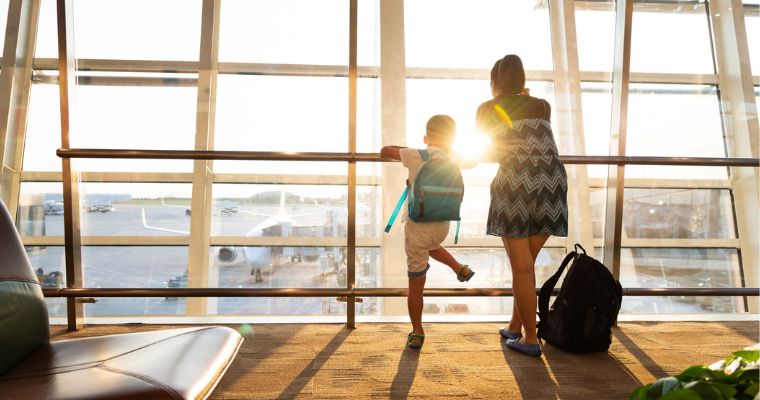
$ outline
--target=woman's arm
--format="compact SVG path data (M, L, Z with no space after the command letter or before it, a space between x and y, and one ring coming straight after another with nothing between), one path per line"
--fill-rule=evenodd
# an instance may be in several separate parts
M399 150L407 148L404 146L385 146L381 149L380 153L382 157L389 159L396 160L400 160L400 154Z

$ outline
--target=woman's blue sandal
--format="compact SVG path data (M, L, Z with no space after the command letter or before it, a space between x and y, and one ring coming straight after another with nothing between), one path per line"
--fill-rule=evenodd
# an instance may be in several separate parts
M507 347L527 355L534 357L540 357L542 353L541 345L537 344L532 344L522 343L518 340L507 340L506 343Z
M410 333L408 334L407 343L407 347L415 349L417 349L421 348L424 342L425 336L424 334L418 334Z
M500 327L499 332L502 337L507 340L519 340L522 336L521 331L515 332L508 331L506 328L501 328Z
M475 272L467 265L463 265L457 274L457 277L458 281L463 282L469 281L471 279Z

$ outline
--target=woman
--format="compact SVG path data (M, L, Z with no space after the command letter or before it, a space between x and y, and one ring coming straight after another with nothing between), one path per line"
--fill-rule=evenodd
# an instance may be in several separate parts
M525 74L521 59L515 55L508 55L496 62L491 71L491 86L493 98L480 105L477 112L477 122L479 129L490 136L493 144L491 159L499 161L500 167L490 187L491 199L487 225L487 234L501 237L512 269L514 302L512 317L507 327L500 329L500 335L507 339L507 347L538 358L542 352L536 335L536 284L534 267L537 255L550 235L567 236L567 180L565 168L559 159L550 124L551 106L544 100L530 96L525 86Z

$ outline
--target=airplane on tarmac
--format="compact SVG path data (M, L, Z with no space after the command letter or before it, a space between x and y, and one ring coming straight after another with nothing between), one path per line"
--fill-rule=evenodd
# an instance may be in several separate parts
M330 250L320 247L276 247L254 246L226 246L218 248L215 259L224 265L233 265L244 263L251 268L251 274L255 282L263 282L263 270L271 268L281 263L281 258L286 258L291 262L299 262L304 260L313 262L319 260L322 265L323 275L333 272L339 276L341 272L341 265L345 265L345 255L337 248ZM291 236L318 237L337 235L339 231L336 210L330 209L298 215L289 215L285 213L285 191L281 191L279 208L277 214L267 214L249 211L241 211L265 217L265 220L257 224L246 233L245 237L287 237ZM160 231L188 235L189 231L159 227L148 224L144 207L142 213L142 224L144 228ZM296 222L296 219L321 214L326 215L326 222L322 224L304 224ZM175 206L166 204L162 200L162 205L169 206ZM181 280L176 280L175 285Z

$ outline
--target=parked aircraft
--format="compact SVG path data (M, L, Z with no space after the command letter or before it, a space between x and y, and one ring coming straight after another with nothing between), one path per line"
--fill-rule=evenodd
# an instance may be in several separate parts
M237 214L239 210L237 205L231 202L225 201L213 201L213 212L226 216ZM161 200L161 204L165 206L183 208L186 216L191 216L191 208L187 206L181 205L169 204L165 203L163 197Z
M88 208L87 207L87 211L91 213L96 212L105 213L115 211L115 208L112 203L108 202L106 203L100 203L90 204Z
M322 263L323 273L334 272L338 274L343 261L339 249L330 250L320 247L277 247L255 246L225 246L218 248L215 259L223 265L234 265L244 263L250 268L253 279L257 282L263 282L263 270L277 266L284 258L291 262L300 262L304 260L313 262L318 260ZM279 208L277 214L267 214L249 211L242 211L264 217L265 220L257 224L246 233L245 237L314 237L333 236L338 234L338 222L335 209L326 209L321 211L295 215L290 215L285 212L285 192L281 192ZM142 224L145 228L155 230L180 234L189 235L188 231L160 227L149 225L143 207L142 212ZM320 214L326 215L326 222L322 224L308 224L298 223L297 219Z
M63 215L64 212L63 203L62 201L50 200L45 202L44 209L44 215Z

